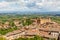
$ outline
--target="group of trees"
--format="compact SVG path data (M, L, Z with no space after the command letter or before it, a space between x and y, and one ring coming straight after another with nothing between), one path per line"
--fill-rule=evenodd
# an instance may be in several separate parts
M60 17L54 16L50 18L53 20L51 21L54 21L60 24Z
M28 19L24 20L26 21L25 23L23 19L22 22L23 26L32 24L32 20Z
M11 28L5 29L0 29L0 34L3 35L8 34L6 33L11 32L18 29L16 26Z
M16 40L48 40L46 39L45 39L42 37L35 35L37 36L35 36L32 38L21 38L21 37L17 39L13 39ZM0 40L7 40L5 37L1 36L0 35ZM54 38L52 39L47 39L50 40L57 40Z
M43 40L45 39L39 36L34 36L34 38L19 38L14 40Z
M4 35L9 32L11 32L18 29L19 28L15 25L13 21L14 21L12 18L10 21L9 19L9 24L10 28L3 29L5 28L1 29L0 30L0 34ZM23 21L25 20L20 20L23 26L32 24L32 21L30 19L26 19L26 22ZM7 21L6 19L5 22ZM3 19L3 21L4 21L4 20ZM3 22L3 24L4 24L4 23Z

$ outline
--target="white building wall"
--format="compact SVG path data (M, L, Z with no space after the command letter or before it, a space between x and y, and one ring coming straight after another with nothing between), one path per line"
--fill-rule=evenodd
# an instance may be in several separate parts
M52 32L51 34L53 37L57 37L59 34L60 33L56 33Z

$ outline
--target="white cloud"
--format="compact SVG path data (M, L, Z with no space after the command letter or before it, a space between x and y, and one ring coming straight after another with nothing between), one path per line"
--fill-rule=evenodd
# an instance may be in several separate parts
M50 10L58 10L59 11L60 10L60 0L50 0L48 1L48 0L16 0L14 1L14 0L10 0L10 1L9 0L5 0L5 1L0 2L0 10L49 10L50 11ZM27 7L30 6L29 4L33 4L34 6L31 6L31 8L30 7ZM35 3L35 4L32 3ZM27 5L29 5L27 6ZM36 5L35 4L36 4Z
M0 2L0 7L5 7L9 5L8 2L2 1L4 2Z
M43 6L43 3L36 3L36 5Z

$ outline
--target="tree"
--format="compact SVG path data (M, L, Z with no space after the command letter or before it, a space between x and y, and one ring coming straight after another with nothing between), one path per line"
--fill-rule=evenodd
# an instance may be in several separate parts
M45 40L41 37L36 35L34 38L34 40Z
M32 20L28 19L27 18L25 23L23 19L22 22L23 26L32 24Z
M14 40L44 40L42 37L38 36L34 36L34 38L19 38Z

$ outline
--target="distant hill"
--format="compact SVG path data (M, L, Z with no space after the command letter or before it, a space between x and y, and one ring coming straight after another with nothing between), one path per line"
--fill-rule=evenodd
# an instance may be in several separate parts
M19 12L12 12L8 13L10 12L4 13L0 13L0 15L49 15L60 16L60 12L32 12L26 11L28 12L23 12L17 11Z
M55 16L60 16L60 14L56 14Z

